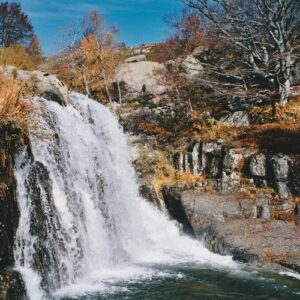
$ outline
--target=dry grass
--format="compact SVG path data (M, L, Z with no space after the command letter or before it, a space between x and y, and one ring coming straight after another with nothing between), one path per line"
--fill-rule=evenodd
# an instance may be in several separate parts
M295 154L300 153L300 121L285 121L283 122L272 123L261 125L252 126L239 131L241 132L233 138L231 142L231 146L239 148L243 147L255 149L272 153L280 153Z
M261 124L268 123L276 121L299 121L300 119L300 96L292 98L287 105L284 105L276 104L276 117L273 116L272 107L269 105L254 108L250 113L252 119L256 122Z
M300 154L300 124L299 120L289 120L269 123L261 125L257 125L237 127L232 126L218 122L210 126L203 127L197 131L193 131L193 140L204 141L214 141L219 139L223 139L223 144L235 148L243 148L254 149L266 152L273 153ZM298 113L296 108L294 111L294 116L298 114L300 115L300 105ZM287 111L293 111L291 107L286 110L286 117L287 115Z
M195 175L191 173L178 172L174 168L170 163L168 159L168 154L160 151L148 151L147 153L141 154L139 159L135 163L142 176L149 179L154 189L159 193L164 186L171 185L190 186L194 186L198 183L203 182L203 177Z
M9 47L0 49L0 65L3 65L8 66L6 65L14 66L19 69L28 70L32 70L36 69L38 64L40 63L39 59L31 57L27 52L26 49L21 46L17 45L16 45Z
M31 101L25 99L24 94L24 89L23 85L19 82L15 80L6 80L5 77L0 75L0 124L4 125L6 124L10 124L21 129L23 132L27 132L30 128L35 125L33 114L35 108Z
M191 187L195 185L204 181L204 179L202 176L191 174L193 173L178 172L173 169L170 173L166 175L165 173L158 172L152 181L152 185L157 192L161 191L164 186L170 186L174 185L183 186L187 186Z
M194 140L207 141L211 141L219 139L227 140L229 139L230 140L239 134L244 130L244 126L243 128L232 126L219 122L215 122L215 123L209 126L200 126L194 131L193 138Z

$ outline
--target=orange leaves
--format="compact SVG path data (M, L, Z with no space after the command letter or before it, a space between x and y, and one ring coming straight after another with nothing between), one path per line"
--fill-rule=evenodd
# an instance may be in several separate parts
M0 118L1 122L6 123L11 123L19 128L25 132L30 128L35 126L34 118L32 118L32 113L34 112L35 108L31 101L24 99L23 96L24 89L22 83L19 82L13 79L8 79L4 76L0 75Z
M173 136L173 134L165 129L160 127L159 127L153 123L140 123L138 127L139 127L140 130L144 131L144 133L148 134L159 135L159 136L167 138Z

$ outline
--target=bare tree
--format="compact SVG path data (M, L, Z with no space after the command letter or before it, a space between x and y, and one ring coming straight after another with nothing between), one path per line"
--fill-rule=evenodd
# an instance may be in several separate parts
M300 36L300 0L189 0L181 0L186 4L197 11L207 20L212 24L216 34L221 38L229 40L238 50L245 65L254 72L263 76L278 93L280 104L286 104L290 95L291 79L291 71L295 61L293 55L296 45L296 43Z

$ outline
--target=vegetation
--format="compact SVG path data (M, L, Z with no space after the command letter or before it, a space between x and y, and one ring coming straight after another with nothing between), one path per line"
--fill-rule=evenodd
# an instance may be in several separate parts
M135 163L136 167L140 171L142 176L149 179L150 183L156 192L160 193L163 187L169 185L189 186L190 187L195 186L202 182L203 182L203 177L192 174L188 172L180 172L176 171L169 161L168 156L168 152L156 151L150 151L152 152L144 151L143 153Z
M0 3L0 47L9 47L13 45L17 45L28 46L31 42L34 36L33 27L27 15L23 12L19 3L7 1Z
M249 72L257 73L269 83L268 85L277 91L280 97L279 100L281 104L286 104L290 95L291 79L291 72L294 62L293 57L299 37L300 21L300 5L298 0L284 0L286 1L272 0L232 1L182 0L189 6L209 21L209 31L216 35L221 39L225 39L231 43L235 52L235 60L240 60L240 70L244 69Z
M41 61L41 60L40 56L35 56L37 55L32 56L25 48L19 45L15 45L5 48L0 48L0 65L7 66L14 66L19 69L24 70L35 70L38 66Z
M13 79L9 80L2 75L1 74L0 81L0 125L10 125L18 128L27 133L35 124L34 120L33 115L35 108L32 102L24 97L25 90L25 86L16 80Z
M88 15L83 17L80 24L71 26L64 32L67 41L62 52L58 55L49 59L43 68L47 72L56 74L68 85L70 89L76 90L96 99L104 103L111 103L115 100L122 104L122 94L120 84L116 82L117 93L114 93L115 88L113 79L116 69L123 59L122 52L122 45L116 41L116 37L119 31L113 26L107 25L99 11L93 11Z

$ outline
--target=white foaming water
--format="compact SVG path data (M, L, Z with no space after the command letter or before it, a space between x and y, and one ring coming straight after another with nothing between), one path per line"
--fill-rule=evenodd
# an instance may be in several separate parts
M41 114L38 126L43 129L41 134L31 136L32 153L24 150L17 159L15 174L17 181L17 195L21 213L15 248L16 267L22 274L31 300L48 299L52 294L56 295L108 290L110 284L119 280L130 280L168 275L155 271L155 264L176 264L186 262L194 262L212 265L218 267L235 266L230 257L222 257L211 253L200 243L180 234L177 226L162 213L138 196L138 188L134 170L131 163L126 139L116 119L107 108L80 94L72 93L67 108L40 98Z

